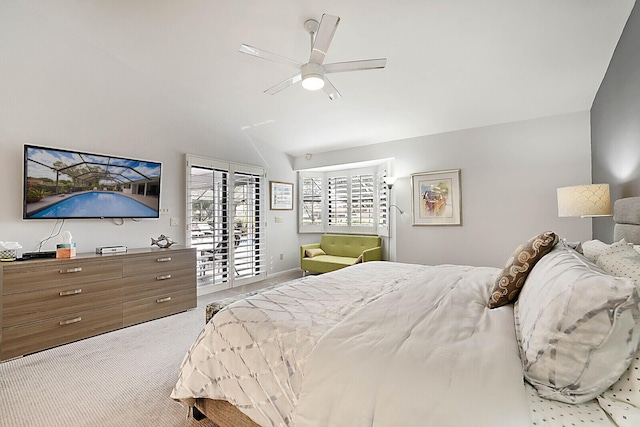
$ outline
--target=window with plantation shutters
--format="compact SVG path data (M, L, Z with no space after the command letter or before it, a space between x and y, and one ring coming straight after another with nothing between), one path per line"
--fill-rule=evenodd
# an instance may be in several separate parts
M321 176L311 176L309 177L303 177L300 182L301 206L301 221L302 225L309 227L313 226L318 227L322 226L323 216L322 214L323 210L322 201L323 203L323 185Z
M379 168L377 174L378 202L378 233L382 236L389 236L389 209L390 205L389 196L389 191L386 184L385 179L387 176L387 168Z
M266 261L265 237L263 232L261 206L261 198L263 183L263 174L240 171L236 169L234 173L233 201L232 208L233 217L234 253L234 269L236 281L245 278L252 278L266 273L265 259Z
M327 187L327 194L328 206L327 215L328 227L345 227L349 225L349 202L348 181L346 176L335 176L328 178Z
M383 180L388 169L388 163L371 167L338 171L317 171L299 172L299 233L313 232L322 232L369 234L378 234L388 236L388 209L389 204L387 187Z
M262 200L264 175L261 168L230 163L187 155L187 198L188 238L191 247L197 248L197 270L198 286L214 290L243 285L266 277L266 256Z
M373 174L360 174L351 176L350 198L351 202L350 217L350 225L354 227L361 227L374 228L374 217L375 183Z

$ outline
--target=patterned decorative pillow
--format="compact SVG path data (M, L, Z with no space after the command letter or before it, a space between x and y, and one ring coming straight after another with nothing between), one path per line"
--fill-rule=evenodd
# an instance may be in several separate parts
M548 231L533 237L518 247L513 254L508 260L505 266L498 276L491 292L487 307L492 308L499 307L515 301L529 273L536 263L556 245L558 241L558 237L553 231Z
M582 403L596 397L617 381L628 366L637 349L640 338L640 325L635 324L640 317L640 296L633 280L611 276L560 242L552 251L539 261L530 273L514 307L514 317L524 376L537 390L541 397L569 403Z
M585 257L591 262L596 263L599 256L603 251L607 249L610 245L599 240L589 240L591 241L586 241L582 243L582 252Z
M633 279L640 287L640 254L630 245L623 239L611 245L600 254L597 261L597 265L611 275L619 277L627 277Z
M313 248L311 249L306 249L305 252L305 256L310 258L321 255L326 255L326 253L320 248Z

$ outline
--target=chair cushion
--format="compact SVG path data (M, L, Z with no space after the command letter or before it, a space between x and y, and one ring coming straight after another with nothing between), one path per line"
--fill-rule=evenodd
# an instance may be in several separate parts
M357 258L364 250L374 248L381 245L381 238L378 236L356 235L325 234L321 238L321 242L320 246L327 255L332 255L342 257L346 257Z
M322 273L329 272L355 264L357 258L328 255L320 255L312 258L306 258L302 260L302 269Z

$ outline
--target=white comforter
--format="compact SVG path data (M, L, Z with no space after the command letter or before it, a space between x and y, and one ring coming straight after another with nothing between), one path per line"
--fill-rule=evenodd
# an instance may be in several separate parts
M490 426L507 425L515 427L531 425L514 330L511 306L490 310L485 305L498 269L460 266L427 266L377 262L369 262L319 276L310 277L234 304L219 312L205 328L183 361L180 378L171 396L189 404L199 397L228 400L262 426Z

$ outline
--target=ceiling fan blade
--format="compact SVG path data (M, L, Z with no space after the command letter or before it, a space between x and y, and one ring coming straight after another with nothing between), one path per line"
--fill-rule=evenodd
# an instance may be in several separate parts
M328 95L331 100L333 100L341 98L341 95L335 87L325 75L324 81L325 79L325 84L323 88L324 92Z
M311 63L322 64L334 35L340 20L340 18L336 16L325 14L323 14L313 45L309 61Z
M325 73L333 73L364 70L385 68L386 64L386 58L377 59L363 60L344 62L328 64L324 65Z
M301 73L299 73L275 85L264 91L265 93L273 95L301 81L302 79Z
M263 59L282 64L294 67L295 68L299 68L303 65L296 61L290 59L267 51L244 44L242 44L239 50L240 52Z

